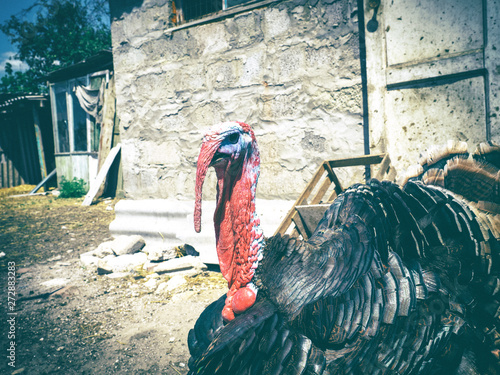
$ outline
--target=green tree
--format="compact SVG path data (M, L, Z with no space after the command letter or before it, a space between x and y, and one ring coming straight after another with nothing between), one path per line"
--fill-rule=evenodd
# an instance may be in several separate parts
M11 17L0 25L0 30L10 38L11 42L18 50L15 57L27 64L29 68L26 72L13 72L11 65L5 69L6 75L1 79L0 92L20 92L16 90L45 91L44 78L50 72L76 63L95 54L99 51L111 48L111 39L109 25L109 17L105 0L38 0L34 5Z
M0 92L21 93L40 92L39 83L38 85L32 71L30 70L23 72L18 71L14 72L11 63L7 62L5 65L5 76L2 77L0 81Z

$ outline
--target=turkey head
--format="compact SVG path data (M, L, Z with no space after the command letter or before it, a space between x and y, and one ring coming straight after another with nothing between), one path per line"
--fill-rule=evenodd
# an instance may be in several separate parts
M224 319L228 321L234 319L234 313L240 313L252 306L256 299L257 289L251 282L258 263L263 242L263 236L259 226L259 221L255 213L255 194L259 171L260 158L254 133L249 125L239 122L226 122L211 128L204 137L197 164L195 195L194 225L197 232L201 231L201 212L202 186L209 167L214 167L217 178L217 190L216 207L214 218L217 251L221 272L224 277L228 282L229 289L223 315Z

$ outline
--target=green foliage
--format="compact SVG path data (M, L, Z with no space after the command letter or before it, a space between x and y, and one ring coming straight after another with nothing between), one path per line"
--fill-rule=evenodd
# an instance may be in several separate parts
M72 181L66 180L65 176L62 176L60 187L60 193L59 198L78 198L83 196L87 193L87 189L85 188L86 182L82 179L77 179L75 176Z
M0 92L16 92L17 90L44 91L43 83L46 75L52 71L77 63L93 55L102 50L111 48L111 37L105 0L38 0L34 5L0 24L0 31L7 35L18 51L15 57L29 65L28 71L24 73L12 71L12 66L6 68L6 75L2 79L0 85Z
M13 71L11 63L7 62L5 66L5 71L6 75L1 78L0 83L0 92L13 93L43 93L47 91L47 88L38 84L32 70L28 70L27 72Z

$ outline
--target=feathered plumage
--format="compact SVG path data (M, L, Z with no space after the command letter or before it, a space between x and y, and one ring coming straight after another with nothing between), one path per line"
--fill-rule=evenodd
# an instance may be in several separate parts
M215 166L218 180L217 208L214 218L221 267L230 287L228 294L212 304L202 313L188 339L192 357L189 364L192 374L402 374L493 373L497 368L500 299L498 222L478 217L475 210L444 188L428 186L419 181L408 181L402 189L394 183L374 181L350 187L335 200L308 241L279 235L263 241L255 213L255 188L258 172L258 152L254 134L246 124L225 123L210 131L204 142L198 164L196 223L200 216L201 185L208 166ZM234 301L234 295L249 287L253 294L244 307Z
M452 192L459 194L468 200L474 202L484 201L491 202L496 205L500 204L500 146L490 142L481 143L472 154L468 154L466 142L450 142L443 146L435 146L431 148L420 158L419 163L409 168L401 182L403 186L408 180L422 180L425 184L443 187Z

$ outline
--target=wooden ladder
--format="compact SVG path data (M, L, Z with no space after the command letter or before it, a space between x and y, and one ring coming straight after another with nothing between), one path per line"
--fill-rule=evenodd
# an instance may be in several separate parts
M310 237L324 213L338 195L342 193L344 189L334 170L335 168L350 167L354 166L379 165L378 170L374 178L381 180L394 180L396 175L396 169L391 166L391 162L388 154L376 154L344 159L326 160L319 166L313 177L286 216L275 233L283 235L294 225L290 234L296 237L300 235L306 240ZM330 187L333 183L333 189Z

